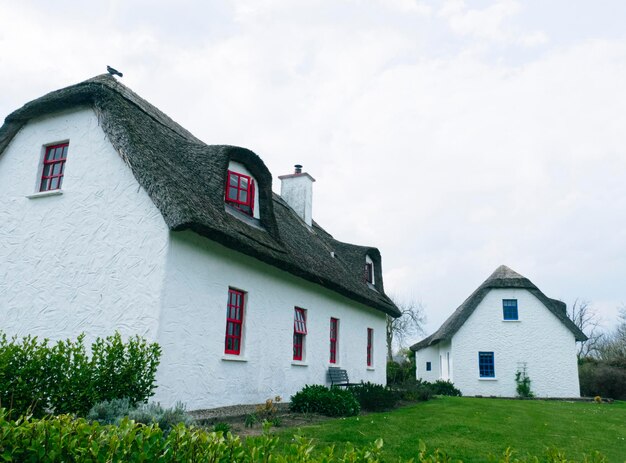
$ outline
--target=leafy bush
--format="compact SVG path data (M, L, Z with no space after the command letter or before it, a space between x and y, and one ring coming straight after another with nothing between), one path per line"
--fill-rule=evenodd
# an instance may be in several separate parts
M219 422L214 425L213 430L215 432L221 432L222 434L226 434L231 431L230 430L231 428L229 424L224 422Z
M362 409L372 411L379 411L392 409L397 403L399 399L399 393L379 384L368 382L350 388L350 390L356 397Z
M114 399L110 401L105 401L97 404L91 409L87 415L87 419L93 421L97 421L101 424L119 424L126 418L146 425L157 424L162 431L167 432L178 423L182 423L188 425L193 423L193 419L187 413L184 405L180 402L171 408L163 408L160 404L156 403L142 404L134 406L126 399Z
M411 359L398 363L400 362L391 361L387 362L387 367L386 371L387 379L387 384L392 385L396 385L403 384L410 380L415 379L416 375L415 362L414 364L414 356L412 362Z
M581 395L588 397L598 396L620 400L626 400L626 369L612 363L587 359L579 366L579 376L581 391Z
M401 400L413 402L431 400L434 394L432 388L429 383L413 379L402 384L395 386L400 396Z
M516 386L516 390L518 397L523 398L531 398L535 396L531 389L531 381L526 372L526 366L516 372L515 377Z
M462 394L460 390L456 388L452 382L442 380L438 380L434 383L430 383L426 382L422 383L428 385L431 389L434 395L453 396L461 396Z
M308 385L291 397L290 410L302 413L317 413L329 416L352 416L357 415L360 411L360 406L354 395L349 391L336 387L328 388L322 385Z
M86 417L91 421L97 421L101 424L116 424L120 422L122 418L127 417L133 408L128 398L122 399L113 399L109 401L105 401L95 404L88 413Z
M50 345L48 340L39 341L37 337L27 336L21 339L15 337L9 340L4 334L0 334L0 404L9 407L16 416L29 413L39 417L50 411L60 414L73 413L84 417L94 404L107 400L126 398L133 404L146 401L153 393L155 386L155 376L161 351L157 343L148 344L144 339L136 336L123 343L120 333L103 339L98 337L91 347L91 358L87 355L82 334L75 341L67 340Z
M243 441L229 433L217 433L181 424L176 425L166 437L156 425L147 426L125 419L117 426L94 423L64 415L37 419L8 420L5 409L0 409L0 447L4 460L20 462L60 463L70 461L132 463L157 461L161 463L186 463L208 461L242 463L271 462L294 463L298 462L325 463L351 462L356 463L378 463L383 461L382 451L383 443L381 438L369 446L356 448L348 444L343 451L336 451L334 447L316 450L310 439L295 436L292 444L281 446L279 437L266 434L262 436L249 438ZM499 458L485 456L481 461L531 463L529 462L561 463L572 462L560 451L550 448L542 459L532 456L516 458L508 447ZM424 443L420 441L415 463L450 463L454 461L442 450L428 451ZM586 463L606 463L607 459L597 452L583 459Z

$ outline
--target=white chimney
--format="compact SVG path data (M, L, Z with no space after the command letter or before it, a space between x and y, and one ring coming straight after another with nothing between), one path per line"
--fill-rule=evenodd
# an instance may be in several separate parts
M294 174L280 176L278 177L281 181L281 196L287 203L304 221L308 226L312 226L312 184L316 180L307 173L302 173L302 165L296 164Z

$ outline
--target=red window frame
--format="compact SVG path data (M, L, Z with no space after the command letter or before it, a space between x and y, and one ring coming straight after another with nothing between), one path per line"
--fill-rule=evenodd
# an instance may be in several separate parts
M369 262L366 262L365 267L365 278L366 282L371 283L373 282L373 264Z
M243 324L245 297L245 292L229 288L226 319L225 346L225 354L239 355L241 351L241 345Z
M227 175L227 179L225 189L225 202L231 205L246 214L252 216L254 215L255 183L251 177L247 175L228 170Z
M64 168L67 157L69 142L52 145L46 147L42 167L42 172L39 189L40 192L57 190L61 188L64 172Z
M303 360L303 350L305 337L307 333L306 317L306 313L305 309L295 307L294 314L294 324L293 347L293 360Z
M334 364L337 363L337 351L338 333L338 329L339 319L331 317L330 320L330 363Z
M367 328L367 367L371 367L373 363L373 329L371 328Z

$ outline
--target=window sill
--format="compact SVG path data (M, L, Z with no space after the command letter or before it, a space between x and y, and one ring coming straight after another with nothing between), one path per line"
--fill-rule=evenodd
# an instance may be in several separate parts
M226 354L222 356L222 361L244 362L247 362L248 360L247 358L239 356Z
M508 320L504 319L501 321L506 322L519 322L522 321L518 319L516 320Z
M308 363L307 363L303 361L295 361L295 360L291 362L291 364L292 366L307 367L309 366Z
M375 371L375 367L367 367L366 370L369 371Z
M26 195L26 198L30 199L34 199L44 197L62 195L64 190L58 189L57 190L53 190L38 192L30 195Z
M493 377L494 378L488 377L478 377L479 381L497 381L497 378Z

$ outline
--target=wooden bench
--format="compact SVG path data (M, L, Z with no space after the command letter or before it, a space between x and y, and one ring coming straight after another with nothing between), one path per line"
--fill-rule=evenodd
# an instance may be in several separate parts
M328 367L328 378L332 386L345 387L350 387L358 385L362 383L350 383L348 376L347 371L338 367Z

